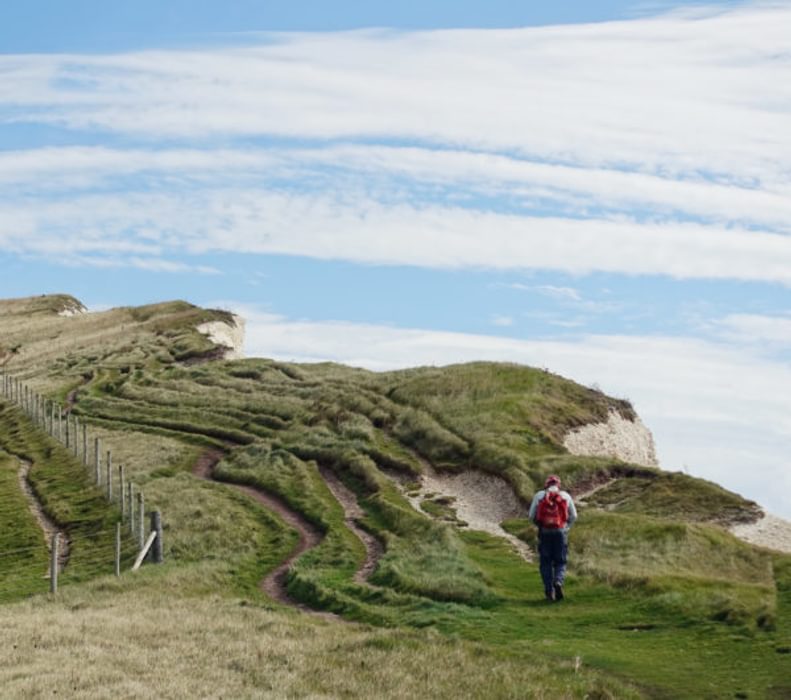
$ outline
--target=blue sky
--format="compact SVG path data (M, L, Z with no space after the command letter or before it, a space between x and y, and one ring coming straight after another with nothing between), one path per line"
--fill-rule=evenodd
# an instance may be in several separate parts
M28 0L23 3L4 3L0 11L0 46L4 52L113 51L168 46L223 44L229 40L222 34L264 31L321 32L377 27L407 29L524 27L568 23L597 22L640 16L664 9L694 4L669 0L649 2L628 2L623 0L571 1L560 3L518 2L510 0L401 0L397 3L380 0L228 0L139 0L133 3L108 3L95 0Z
M356 2L31 2L0 6L0 293L3 297L70 292L95 309L175 298L237 310L247 318L247 354L302 360L330 359L378 369L489 358L539 365L631 400L654 434L663 466L711 478L791 517L791 295L791 53L791 3L690 3Z

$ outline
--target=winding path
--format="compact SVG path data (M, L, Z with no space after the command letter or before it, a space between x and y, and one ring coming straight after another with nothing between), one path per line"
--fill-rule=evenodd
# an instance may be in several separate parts
M19 464L18 478L20 487L28 501L29 509L44 533L47 549L51 549L51 541L54 534L59 534L58 561L58 568L61 573L70 560L71 542L67 532L59 527L45 512L28 479L32 463L17 457Z
M345 516L345 524L361 541L365 547L366 557L362 565L355 574L353 580L359 584L368 584L368 579L376 568L384 550L382 543L358 524L365 514L360 507L355 494L343 484L331 470L325 467L320 467L319 471L329 489L343 508Z
M265 593L278 602L312 612L313 610L296 602L288 595L286 587L286 578L289 567L299 556L309 549L316 546L323 538L322 533L301 515L289 507L280 499L259 488L226 482L222 482L245 494L275 513L298 533L299 539L295 548L280 565L261 580L260 587ZM220 450L208 450L200 455L193 468L193 474L205 480L214 481L214 468L224 455Z
M68 393L65 399L63 410L64 414L67 415L71 413L77 401L77 396L81 388L87 385L93 378L93 372L89 373L91 374L83 375L80 383Z
M290 565L303 553L319 544L323 538L323 534L300 514L292 509L281 499L259 488L251 486L223 482L245 494L275 513L298 533L299 539L296 547L283 562L260 581L260 587L265 593L278 602L318 615L339 620L336 615L316 611L293 600L288 594L286 587L286 578ZM362 541L366 549L366 560L354 577L355 582L364 583L375 568L382 551L382 546L377 540L358 526L355 521L363 516L355 497L330 471L322 468L321 472L330 490L340 502L346 515L346 523ZM220 450L207 450L201 454L193 467L193 474L203 479L214 481L214 468L224 455Z

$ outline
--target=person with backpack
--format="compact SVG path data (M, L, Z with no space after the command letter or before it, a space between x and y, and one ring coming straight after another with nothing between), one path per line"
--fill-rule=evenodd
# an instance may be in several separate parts
M563 588L566 569L568 546L568 531L577 518L577 512L572 498L568 492L561 490L561 479L555 475L549 475L546 480L544 489L538 491L533 498L529 512L529 519L538 526L538 535L540 563L540 571L544 586L547 601L560 601L565 597Z

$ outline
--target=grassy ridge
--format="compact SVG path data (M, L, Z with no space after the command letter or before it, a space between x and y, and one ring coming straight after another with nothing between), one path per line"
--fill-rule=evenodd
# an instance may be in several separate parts
M627 697L631 690L586 671L590 665L636 682L650 695L677 697L719 697L716 689L760 694L781 686L776 647L785 645L788 570L784 560L741 544L714 526L720 521L753 518L756 506L708 482L606 459L574 457L562 449L561 438L569 428L603 419L613 410L631 418L632 406L539 369L485 363L377 374L332 364L298 365L262 359L184 366L177 359L211 358L217 349L193 328L198 322L225 317L178 302L67 319L55 317L39 299L28 331L17 303L3 343L22 347L12 361L34 382L58 397L78 385L76 409L145 487L147 502L166 513L166 548L174 576L197 598L225 589L267 606L255 587L259 578L285 557L295 537L281 522L223 485L203 483L188 473L202 445L221 447L227 455L217 470L222 479L261 486L279 495L326 533L324 541L294 565L288 587L295 598L353 619L388 626L434 627L452 638L473 640L489 663L545 669L545 655L560 660L567 694ZM416 511L407 503L391 477L414 478L428 463L440 471L482 470L502 477L526 500L550 470L573 488L616 479L590 498L572 538L571 598L564 606L545 607L537 573L499 540L452 526L446 509L435 508L438 520ZM344 514L319 475L319 466L333 470L356 494L366 513L363 525L385 544L386 552L367 587L351 580L364 555L360 541L344 526ZM521 696L517 676L494 687L493 697ZM507 522L508 529L532 544L533 528L524 521ZM537 698L562 686L541 684L532 676ZM484 683L477 670L464 669L456 678ZM565 673L582 662L581 685ZM404 651L399 640L390 650L394 660ZM693 673L705 660L707 675ZM263 679L247 668L247 678Z

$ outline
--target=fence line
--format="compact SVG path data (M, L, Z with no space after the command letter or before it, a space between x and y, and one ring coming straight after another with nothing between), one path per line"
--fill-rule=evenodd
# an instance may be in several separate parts
M116 575L121 576L121 532L124 521L128 523L129 533L138 546L138 560L131 570L136 570L144 560L163 563L162 525L160 511L150 511L150 528L146 536L145 501L143 491L135 487L132 481L126 479L123 464L118 464L116 480L113 475L111 450L106 450L105 475L102 469L101 438L94 436L93 461L89 455L89 437L87 423L59 404L37 393L13 375L9 375L4 365L0 390L9 401L20 408L33 424L59 443L92 474L96 488L104 495L110 506L117 500L121 516L115 528L115 551L114 562ZM50 586L52 592L57 592L59 536L55 534L50 544ZM0 557L27 550L27 547L16 550L0 551ZM137 495L137 509L133 496Z

